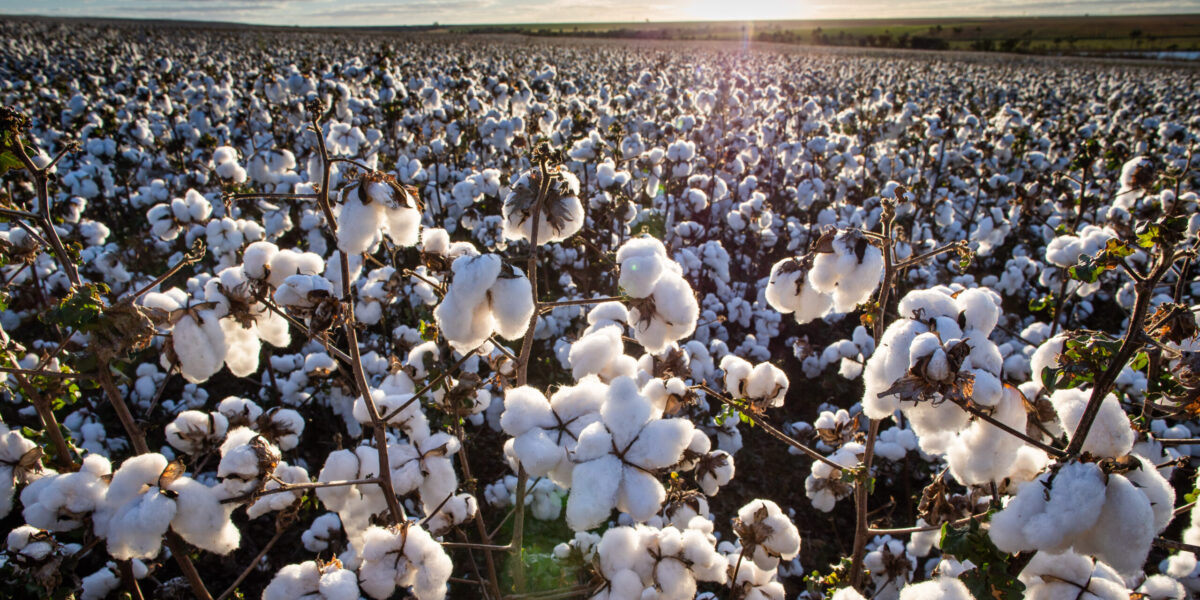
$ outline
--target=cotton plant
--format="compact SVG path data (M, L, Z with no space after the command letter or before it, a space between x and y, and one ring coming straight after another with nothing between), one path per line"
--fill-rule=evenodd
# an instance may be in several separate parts
M636 521L644 522L657 512L666 498L666 492L661 482L652 473L677 463L691 439L693 424L685 419L657 417L650 401L640 394L635 382L622 376L610 384L603 404L600 408L600 419L581 430L571 461L575 464L571 478L571 493L568 499L566 515L568 526L577 531L591 529L603 523L615 508L627 513Z
M766 302L783 314L794 314L797 323L806 323L831 313L845 313L866 302L877 287L883 271L883 252L861 233L853 230L827 232L814 242L813 252L803 257L786 259L773 265L765 293Z
M690 284L682 277L680 265L669 258L662 243L655 238L643 237L629 240L617 252L616 261L620 266L619 285L622 291L631 298L627 323L633 328L634 336L649 353L659 353L671 343L682 339L694 332L699 315L699 307Z
M548 399L539 391L529 386L510 389L505 393L504 410L500 418L500 426L511 438L505 445L505 454L512 454L529 473L536 477L547 477L559 486L569 489L576 464L572 459L584 429L602 420L601 411L607 400L610 388L593 376L588 376L575 385L561 388Z
M230 519L231 507L222 504L218 493L209 487L181 474L181 467L168 462L162 454L141 454L126 460L112 475L102 500L97 506L92 518L93 528L97 536L105 539L109 554L118 559L151 559L159 556L164 536L169 529L180 535L184 540L204 550L223 555L228 554L240 546L240 532Z
M288 600L296 598L311 598L315 600L357 600L361 597L356 572L344 568L339 560L334 559L329 562L311 561L287 565L279 570L263 592L263 600Z
M36 479L42 468L40 461L42 453L35 442L24 437L20 430L9 429L4 423L0 422L0 517L7 516L13 507L13 498L17 484Z
M491 335L497 334L506 339L517 339L524 335L534 311L531 284L522 272L503 263L498 255L489 254L474 256L463 256L455 259L452 267L453 275L445 297L434 312L440 330L454 349L462 353L467 353L482 345Z
M565 240L579 231L583 226L583 207L579 198L580 186L578 178L564 169L546 173L535 170L527 171L514 178L503 201L504 237L510 240L529 240L533 236L535 221L537 226L537 244L542 245ZM546 193L538 201L544 187ZM539 209L536 218L532 213Z
M720 360L720 368L724 373L723 384L726 392L735 398L745 398L756 408L777 408L783 405L789 385L786 373L771 363L764 362L754 365L744 359L733 354L728 354Z
M382 599L392 597L397 587L408 589L417 600L440 600L446 596L446 585L454 566L442 546L421 526L408 522L388 528L371 527L364 534L363 548L360 554L361 562L358 571L358 580L363 592L373 598Z
M913 291L901 299L898 309L902 317L885 329L878 348L864 368L864 413L870 418L883 419L899 410L908 418L925 451L942 454L950 450L957 435L970 425L971 415L958 405L969 402L986 410L997 410L1005 395L1001 380L1002 360L996 344L989 339L1000 315L998 300L990 290L975 288L955 292L946 288Z
M422 208L417 195L386 174L373 171L362 176L355 186L343 189L343 196L338 215L338 249L350 256L365 253L379 241L384 233L397 246L405 247L415 245L419 239Z
M576 539L574 543L576 551L594 555L593 564L598 565L599 576L608 583L595 597L613 599L630 597L653 598L664 600L682 600L696 597L699 582L725 583L728 577L726 560L715 548L716 540L712 533L712 523L702 518L696 518L684 528L669 526L661 529L642 525L614 527L606 531L598 541Z

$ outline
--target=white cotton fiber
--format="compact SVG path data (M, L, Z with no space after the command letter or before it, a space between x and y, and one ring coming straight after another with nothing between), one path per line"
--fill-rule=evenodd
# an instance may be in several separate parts
M1041 550L1060 552L1071 547L1075 539L1094 525L1105 502L1105 487L1103 475L1096 464L1072 462L1065 465L1054 474L1052 481L1048 472L1036 480L1021 486L1016 497L991 519L989 536L998 548L1006 552Z
M1115 458L1128 454L1133 446L1135 435L1128 417L1125 413L1115 395L1110 394L1104 398L1083 446L1083 450L1100 457ZM1050 401L1054 408L1064 429L1069 437L1073 436L1091 396L1091 390L1071 389L1055 390L1050 397Z

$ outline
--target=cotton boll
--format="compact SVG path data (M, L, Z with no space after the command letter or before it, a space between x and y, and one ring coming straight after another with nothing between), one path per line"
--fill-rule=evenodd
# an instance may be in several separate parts
M180 373L191 383L202 383L221 369L228 351L226 340L217 315L212 310L200 310L193 313L185 314L178 320L172 330L172 346L180 362Z
M753 400L761 402L767 406L774 407L782 406L788 390L788 380L786 374L780 369L769 363L760 363L751 371L746 380L745 396Z
M495 328L501 337L508 340L518 339L525 334L535 309L532 294L531 282L522 275L511 277L499 276L488 291L490 307L495 320Z
M776 504L769 500L758 499L740 507L735 525L735 532L745 547L753 550L752 559L760 569L769 570L776 568L780 559L791 560L799 553L801 540L797 529Z
M243 271L248 278L259 280L266 278L269 264L279 250L275 244L264 241L250 243L244 250L242 261Z
M617 497L621 483L622 465L619 459L614 456L606 456L574 466L571 489L567 507L567 523L574 531L586 531L602 524L617 503Z
M949 577L939 577L931 581L906 586L900 591L899 600L974 600L974 598L964 583L957 579Z
M1022 440L981 419L977 419L956 437L947 450L947 462L954 479L966 485L983 485L1000 481L1007 477L1020 449L1025 444ZM1023 400L1016 388L1007 387L1002 390L1002 399L996 406L992 418L1018 431L1024 431L1027 421Z
M27 523L37 528L52 531L69 531L80 526L84 518L100 507L106 495L108 484L105 479L112 471L108 458L90 453L84 459L79 471L71 473L51 474L32 482L23 489L20 496L24 517Z
M607 382L621 376L634 377L637 371L637 361L624 353L623 327L619 326L609 325L587 333L579 340L571 345L568 355L568 363L571 367L573 375L578 381L590 375L595 375Z
M1095 524L1105 502L1103 474L1095 464L1071 462L1059 469L1052 479L1046 474L1020 488L1016 497L991 519L989 535L998 548L1006 552L1037 550L1060 552L1070 547L1076 538ZM1049 490L1037 482L1049 482Z
M494 319L487 302L487 291L495 284L500 273L502 264L497 255L462 256L452 263L453 279L444 299L433 312L439 329L455 349L461 353L467 353L478 347L492 334Z
M220 328L224 336L227 347L224 362L232 374L238 377L246 377L256 372L259 367L259 358L261 351L261 343L256 326L245 327L234 319L227 318L219 320Z
M643 298L650 295L654 289L654 285L662 275L665 270L666 259L657 255L646 255L644 256L632 256L621 263L620 276L618 284L623 292L633 298Z
M1131 576L1139 572L1144 564L1156 531L1154 512L1147 497L1124 476L1116 474L1109 474L1103 507L1096 520L1098 526L1092 527L1073 543L1075 551L1096 557L1112 566L1124 576Z
M576 177L564 169L552 174L547 193L542 201L538 219L537 244L542 245L561 241L578 232L583 225L583 207L578 197L580 186ZM534 219L531 213L536 209L541 175L531 170L517 178L503 204L502 213L504 221L504 238L512 240L528 240L533 234Z
M1124 586L1101 576L1097 578L1096 567L1092 560L1070 551L1057 554L1042 551L1035 554L1019 575L1019 580L1027 586L1026 597L1036 600L1056 600L1061 598L1067 600L1113 600L1130 598L1128 591Z
M226 556L240 545L240 532L229 518L236 505L223 505L212 489L188 477L181 477L165 488L175 493L176 511L170 527L187 542L204 550Z
M341 523L336 513L325 513L315 518L307 530L302 534L301 539L305 549L311 552L318 553L327 549L334 535L341 530Z
M228 419L220 413L208 413L192 410L188 410L179 414L176 419L166 426L164 430L167 442L176 449L188 454L194 454L207 447L214 447L225 435L228 429Z
M395 245L401 247L408 247L416 245L420 237L420 226L422 214L419 210L405 206L387 209L385 213L385 232Z
M396 587L409 587L417 600L441 600L446 595L446 584L451 574L453 565L440 544L433 540L425 530L418 526L407 526L403 532L391 529L372 527L365 533L359 575L360 588L373 598L383 599L391 596Z
M1043 386L1043 373L1045 369L1054 369L1060 367L1059 356L1062 352L1066 339L1066 335L1059 335L1046 340L1035 350L1030 359L1030 364L1033 382L1037 384L1039 391Z
M1127 416L1114 395L1109 394L1103 401L1081 450L1101 457L1116 458L1130 453L1136 437ZM1075 389L1055 390L1050 397L1050 401L1059 417L1060 422L1069 436L1073 436L1091 396L1090 391Z
M1123 475L1146 496L1154 513L1154 533L1161 533L1174 517L1175 491L1168 480L1159 470L1155 468L1154 463L1144 458L1138 457L1141 468L1129 471Z
M648 302L635 303L630 311L628 324L634 328L634 336L649 353L656 354L662 352L668 345L694 333L700 310L690 285L682 277L675 275L666 275L659 279Z
M1151 575L1137 588L1136 592L1140 594L1147 600L1167 600L1183 598L1187 598L1187 593L1182 584L1166 575Z
M288 278L295 275L306 275L311 276L321 274L325 267L325 261L321 255L311 252L302 252L290 249L283 249L272 255L269 260L267 280L270 285L275 288L281 287ZM251 272L247 271L247 276L252 276Z
M966 323L965 327L987 334L993 330L998 322L1000 313L1000 307L997 303L997 298L987 291L979 288L972 288L962 292L955 298L955 302Z

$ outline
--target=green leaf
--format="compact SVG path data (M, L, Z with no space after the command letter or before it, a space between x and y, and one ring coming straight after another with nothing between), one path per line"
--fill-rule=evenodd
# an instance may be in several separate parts
M106 285L98 283L94 283L81 286L75 289L74 293L66 298L55 307L41 315L41 320L47 324L64 326L74 330L86 332L91 331L101 320L104 310L102 295L109 291Z
M14 153L10 151L0 152L0 175L4 175L8 170L18 170L23 168L23 165Z
M952 555L961 562L971 561L977 568L961 573L960 578L975 598L982 599L994 598L998 600L1016 599L1023 598L1025 585L1008 573L1009 555L999 550L992 542L980 525L980 521L989 518L990 514L982 519L972 519L965 527L959 528L950 527L949 523L943 524L941 532L941 546L944 554Z

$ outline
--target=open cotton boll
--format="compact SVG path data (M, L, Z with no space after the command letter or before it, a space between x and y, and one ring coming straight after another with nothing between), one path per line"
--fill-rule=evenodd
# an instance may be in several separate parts
M362 591L373 598L382 599L392 596L397 587L408 588L417 600L442 600L446 594L446 586L453 568L452 562L439 543L418 525L411 524L387 529L372 527L366 531L361 556L362 562L359 568L359 580Z
M325 270L325 260L321 255L311 252L303 252L290 249L282 249L270 257L269 264L268 283L276 289L283 285L286 279L294 275L319 275ZM248 270L247 275L252 276Z
M790 560L800 553L801 539L797 528L775 503L769 500L757 499L740 507L734 529L744 547L752 551L752 559L759 568L766 570L776 569L780 560Z
M274 256L279 253L279 249L274 243L263 241L257 241L248 245L243 252L242 263L243 271L248 278L259 280L266 278L270 263Z
M1130 598L1129 592L1119 578L1112 578L1111 569L1106 569L1102 563L1095 563L1090 559L1074 552L1052 553L1042 551L1035 554L1017 578L1026 585L1025 597L1034 600L1126 600Z
M578 197L580 187L578 179L566 169L550 174L551 179L538 216L537 244L541 245L562 241L582 229L584 217L582 204ZM504 221L504 238L511 240L529 240L533 234L533 212L537 205L541 175L536 171L528 171L516 179L503 203L502 214Z
M409 247L417 244L421 236L421 222L422 214L419 210L407 206L391 207L385 211L384 231L393 244L400 247Z
M100 455L89 454L84 459L79 472L48 475L32 482L23 489L20 496L24 517L27 523L37 528L52 531L67 531L75 529L83 523L83 519L97 509L104 500L108 485L106 479L112 472L108 459Z
M644 298L652 293L655 283L668 269L679 273L679 267L668 256L665 247L660 240L649 236L640 236L627 241L617 250L616 261L620 267L619 285L629 297Z
M264 477L272 473L280 458L280 450L255 431L245 427L239 427L230 431L220 449L221 459L218 465L217 476L221 479L224 492L229 496L241 495L257 489Z
M1115 458L1127 455L1132 449L1136 437L1128 418L1115 395L1109 394L1103 401L1081 450L1100 457ZM1074 435L1091 396L1091 391L1076 389L1064 389L1055 391L1050 397L1050 401L1058 416L1061 424L1069 437Z
M1187 593L1183 585L1179 582L1167 575L1150 575L1135 591L1147 600L1168 600L1188 597Z
M1018 456L1018 450L1025 444L1022 440L981 419L975 419L966 429L959 433L947 449L946 460L954 479L966 485L982 485L999 482L1008 476ZM994 419L1017 431L1025 431L1028 419L1022 398L1018 390L1010 386L1004 388L1001 399L992 415Z
M97 535L106 538L109 553L118 560L155 558L160 552L162 539L177 513L176 501L163 494L157 486L160 476L167 465L166 458L159 454L144 454L129 459L114 473L104 500L93 521Z
M524 335L535 309L530 281L519 270L515 276L500 276L490 288L488 294L491 311L495 319L495 330L503 339L514 340Z
M1066 340L1065 334L1061 334L1046 340L1038 346L1030 358L1031 377L1038 390L1043 389L1043 370L1048 369L1060 368L1059 358Z
M194 410L188 410L181 413L170 423L164 429L166 440L172 447L187 454L194 454L206 448L214 447L224 438L228 428L228 419L220 413L206 413Z
M634 376L636 369L636 361L624 354L624 345L621 326L610 325L588 332L570 346L567 360L575 379L580 380L588 375L598 375L602 381L609 381L618 376Z
M261 339L259 338L257 326L245 327L234 318L219 319L219 324L224 336L227 347L224 362L232 374L238 377L246 377L258 371L261 351Z
M180 362L180 372L190 383L202 383L221 369L228 351L226 339L218 317L212 310L199 310L183 315L172 329L172 347Z
M755 366L746 379L745 390L745 396L758 403L770 407L778 407L783 405L788 389L789 383L786 374L780 369L769 363L764 362Z
M364 203L361 194L361 185L347 194L337 218L338 249L348 255L357 255L365 252L380 241L380 229L386 218L384 205L373 201Z
M341 523L337 513L325 513L315 518L309 528L302 534L301 539L305 549L311 552L318 553L327 549L331 540L341 529Z
M175 493L176 512L171 522L171 528L189 543L201 549L221 555L227 555L240 545L240 532L229 518L236 504L222 504L216 493L205 485L187 477L181 477L165 488Z
M487 302L488 291L496 282L503 264L498 256L489 254L477 256L464 256L456 259L452 265L453 276L446 295L433 313L440 330L455 350L465 354L480 346L493 332L494 317Z
M899 600L975 600L965 584L958 579L950 577L938 577L933 580L916 584L910 584L900 590Z
M1156 532L1154 514L1147 497L1124 476L1117 474L1109 474L1104 499L1104 504L1096 520L1096 524L1076 539L1074 543L1074 550L1082 554L1094 556L1112 566L1124 576L1132 576L1138 573L1144 565Z
M867 300L878 284L883 270L882 251L855 230L840 231L825 245L820 240L806 280L815 290L833 296L834 310L838 312L848 312Z
M300 598L315 600L358 600L359 596L357 577L353 571L342 568L340 562L321 563L316 561L307 561L302 563L287 565L279 570L263 592L263 600L293 600Z
M778 261L772 268L769 280L764 292L765 299L777 311L784 314L794 313L794 317L797 323L802 324L810 322L828 313L833 307L833 296L818 291L806 282L811 263L801 259L793 259Z
M335 295L333 284L327 279L319 275L308 275L299 274L288 276L276 290L274 296L275 301L281 306L301 310L310 309L314 306L317 299L323 296L327 297Z
M1175 491L1168 480L1160 470L1156 469L1153 462L1142 457L1138 457L1141 469L1133 469L1123 475L1146 496L1154 513L1154 529L1156 533L1161 533L1168 525L1174 517Z
M1010 553L1033 550L1045 550L1051 552L1061 552L1071 547L1077 538L1095 524L1105 502L1105 485L1102 472L1094 463L1071 462L1061 467L1051 480L1049 473L1044 474L1035 481L1021 486L1016 496L990 521L989 536L999 549Z
M634 337L649 353L657 354L665 350L667 346L694 333L699 314L699 307L691 287L681 276L674 274L666 274L658 279L653 292L648 298L634 302L630 310L628 324L634 328Z
M303 490L292 492L270 493L260 496L246 511L248 518L253 519L269 512L283 510L291 506L303 497ZM276 490L287 484L309 484L309 477L307 471L302 467L290 465L284 462L280 462L264 486L264 491Z
M1000 314L999 297L993 292L985 288L973 288L962 291L954 300L965 322L964 329L973 329L988 334L993 330L998 322Z

